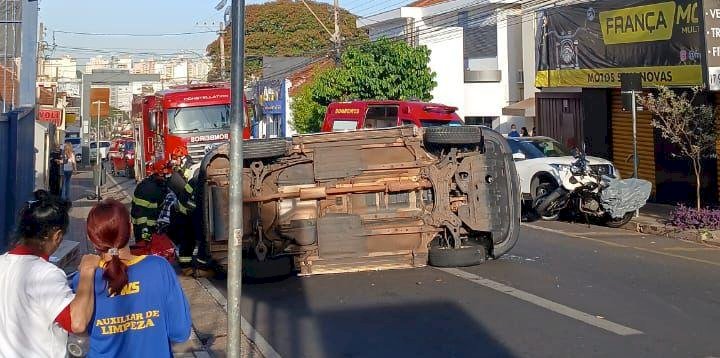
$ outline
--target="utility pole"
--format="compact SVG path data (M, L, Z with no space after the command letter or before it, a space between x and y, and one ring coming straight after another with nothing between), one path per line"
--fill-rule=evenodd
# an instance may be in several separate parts
M101 195L101 186L102 170L100 154L100 118L101 104L104 104L108 102L98 100L93 102L93 104L97 104L97 125L95 138L96 148L96 175L97 175L95 199L98 201L102 200Z
M231 33L232 37L231 46L231 107L230 152L229 220L228 241L228 265L227 288L228 295L227 310L228 333L227 346L227 355L231 358L241 358L241 331L242 264L243 212L243 128L245 121L245 115L243 99L244 89L244 49L245 31L244 26L245 0L231 0Z
M224 37L226 32L225 29L225 23L220 21L220 28L218 32L219 36L220 56L220 77L221 81L225 80L225 72L226 67L225 52L225 46Z
M335 61L336 65L340 65L341 41L341 37L339 21L339 0L334 0L334 26L335 24L334 32L332 40L334 44L335 54Z
M334 45L334 56L336 65L340 64L341 36L339 22L339 0L334 0L334 33L331 33L330 31L320 19L317 15L308 4L305 0L301 0L306 7L315 18L318 22L329 35L331 41Z

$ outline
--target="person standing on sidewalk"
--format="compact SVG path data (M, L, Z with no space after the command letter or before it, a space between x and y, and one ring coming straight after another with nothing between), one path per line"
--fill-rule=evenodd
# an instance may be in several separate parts
M86 255L82 257L78 270L76 292L72 292L65 274L61 269L49 262L49 256L58 248L69 225L69 203L61 199L52 196L42 189L34 192L35 200L29 201L21 211L16 232L20 240L9 252L0 256L0 357L65 357L68 333L80 333L84 332L92 316L94 299L93 290L93 279L100 258L95 255Z
M77 166L73 149L71 143L65 143L63 158L63 180L61 198L65 200L70 200L71 190L71 180L73 173L77 171Z
M102 259L100 263L101 269L95 274L95 312L88 330L90 339L88 357L172 357L171 343L180 343L188 340L191 332L191 321L188 302L173 268L165 259L154 255L144 256L136 256L131 253L129 246L131 231L130 215L127 209L121 202L111 199L106 199L91 209L87 221L87 234L96 251L101 253ZM76 287L75 279L72 287Z

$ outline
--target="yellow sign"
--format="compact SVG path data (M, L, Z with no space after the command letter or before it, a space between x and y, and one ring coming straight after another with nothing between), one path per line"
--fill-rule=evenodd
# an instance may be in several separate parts
M643 83L643 87L650 87L659 85L670 86L688 86L701 85L702 79L702 67L698 65L689 65L685 66L666 66L622 68L587 69L543 70L536 73L536 87L595 87L604 88L620 86L620 73L640 73Z
M66 113L65 116L65 120L66 126L74 124L76 120L77 116L76 114L72 113Z
M335 114L359 114L360 112L361 111L357 108L339 108L335 110Z
M600 12L599 16L603 39L605 45L659 41L666 41L671 39L676 25L680 27L683 33L695 33L699 31L699 19L697 15L697 3L691 3L684 6L673 1Z

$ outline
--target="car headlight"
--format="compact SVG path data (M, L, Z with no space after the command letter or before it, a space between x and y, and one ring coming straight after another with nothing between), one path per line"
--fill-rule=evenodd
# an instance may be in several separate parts
M570 165L566 164L550 164L551 167L557 171L570 170L571 170Z

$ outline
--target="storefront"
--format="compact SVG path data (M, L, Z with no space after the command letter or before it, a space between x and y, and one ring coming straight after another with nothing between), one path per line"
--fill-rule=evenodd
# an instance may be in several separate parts
M287 113L285 80L265 80L257 82L257 90L258 112L257 124L253 130L253 138L268 138L285 137L287 133Z
M639 73L643 81L643 92L650 93L659 85L684 91L703 84L703 60L704 46L702 24L702 11L700 0L607 0L544 9L537 12L536 51L536 86L542 90L537 95L537 130L539 134L555 137L570 146L586 142L589 154L612 159L622 176L627 177L633 175L633 160L632 117L631 112L623 110L619 79L623 73ZM653 183L653 201L673 204L687 199L686 190L692 192L694 179L691 173L689 161L677 155L677 150L651 126L652 114L641 109L637 115L637 144L639 163L638 176ZM703 196L717 198L717 165L714 158L708 158L708 164L713 170L706 170L704 181ZM705 103L718 103L710 95Z

